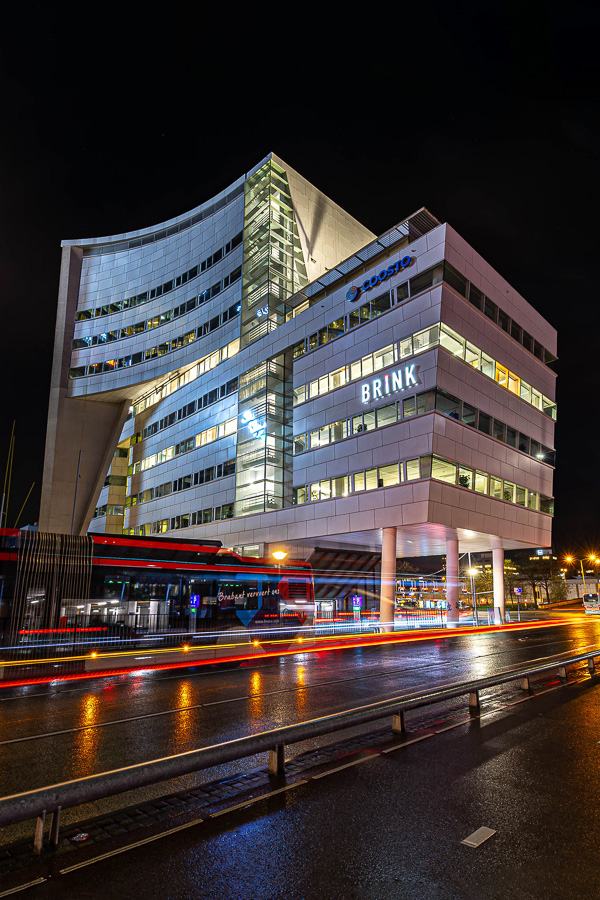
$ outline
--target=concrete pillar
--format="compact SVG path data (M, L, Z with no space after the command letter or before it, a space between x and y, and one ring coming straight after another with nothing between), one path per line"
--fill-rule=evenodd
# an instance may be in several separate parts
M387 632L393 631L394 626L396 571L396 538L397 532L396 527L388 527L383 529L382 538L380 599L380 626Z
M504 552L503 548L493 548L493 591L494 621L497 625L502 624L505 620L505 598L504 575Z
M459 623L458 598L459 596L459 580L458 576L459 568L459 545L457 539L446 539L446 596L449 606L447 612L447 627L457 627Z

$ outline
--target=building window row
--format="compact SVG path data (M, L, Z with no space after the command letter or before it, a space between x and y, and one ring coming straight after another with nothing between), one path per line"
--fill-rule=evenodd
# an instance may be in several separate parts
M77 322L105 316L144 304L154 299L170 292L192 280L212 267L242 243L243 235L240 231L234 238L197 265L164 283L156 287L125 299L104 304L98 307L77 311L75 321ZM205 297L205 293L212 294L210 289L197 297L198 303L204 302L212 296ZM227 277L228 284L232 282L233 273Z
M240 314L240 304L235 304L221 314L216 316L196 329L192 329L184 334L161 344L133 354L128 356L82 366L74 367L69 370L69 378L75 378L100 374L135 365L159 357L177 350L195 341L212 332L233 318Z
M208 524L212 522L233 518L233 502L219 506L207 508L190 513L182 514L122 530L124 535L132 535L148 536L154 534L161 534L172 530L176 530L193 526Z
M351 382L379 371L393 364L398 361L398 347L393 343L371 353L367 354L349 365L337 368L307 384L295 388L293 394L293 401L294 407L306 401L328 393Z
M552 354L486 296L476 288L453 267L445 261L435 265L405 282L373 299L323 327L318 331L294 345L293 350L294 358L301 356L386 312L391 308L430 289L443 281L469 301L514 339L541 361L547 364L555 361L556 357ZM294 316L304 310L307 306L295 310Z
M241 268L238 268L229 276L218 282L205 292L196 298L192 298L174 309L166 311L146 320L116 330L105 332L95 335L75 338L72 343L72 350L79 350L128 338L152 330L188 313L200 305L218 294L241 277ZM227 312L224 317L223 321L227 321ZM238 304L237 313L241 309Z
M229 358L239 352L239 337L228 344L201 358L198 363L181 376L170 379L162 388L143 398L132 408L132 414L135 414L159 401L187 383L205 372L209 371L221 362ZM96 367L99 366L104 373L132 365L132 356L106 361L95 366L83 366L69 369L69 378L77 378L86 375L99 374ZM181 342L180 347L196 339L188 336L194 333L190 332L185 336L190 338ZM135 364L145 361L144 357L138 360L138 356L145 357L145 353L135 354L136 359ZM153 351L145 351L151 355L145 358L151 359ZM188 374L196 369L196 374L190 375ZM164 354L154 353L154 356L159 356ZM167 347L168 343L160 346Z
M556 404L494 359L444 324L438 323L399 341L397 345L389 345L347 365L324 375L312 382L294 389L294 406L378 371L395 362L439 346L461 359L484 375L552 418L556 419Z
M400 462L372 468L352 474L322 480L293 488L293 504L299 504L344 497L350 494L398 485L404 482L430 478L438 480L526 508L552 515L554 511L554 499L514 483L432 454Z
M95 518L107 516L124 516L124 506L121 504L105 504L96 508L92 517L93 519Z
M235 474L236 468L235 459L226 462L211 466L194 473L188 474L177 479L152 487L126 497L125 507L128 508L179 492Z
M135 444L167 428L228 396L236 391L238 387L238 380L236 376L224 384L200 396L183 407L147 426L141 431L132 436L131 443Z
M239 352L239 338L216 351L204 357L180 375L176 375L168 380L162 385L140 399L130 408L127 421L145 410L162 401L198 378L210 371L222 362L231 358Z
M444 281L480 311L538 359L546 364L556 361L556 357L545 348L495 303L478 289L453 267L445 261L444 266Z
M219 439L236 433L237 418L233 418L213 426L176 444L158 451L136 462L130 468L129 474L134 475L148 470L196 448L205 446Z
M411 417L434 411L440 412L509 445L514 448L550 465L555 466L555 451L465 402L439 389L432 389L391 403L323 426L318 429L294 436L294 455L331 444L361 433L372 431Z

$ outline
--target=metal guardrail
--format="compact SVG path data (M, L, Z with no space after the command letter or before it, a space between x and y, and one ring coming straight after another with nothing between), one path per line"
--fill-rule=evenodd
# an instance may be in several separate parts
M600 657L600 648L595 651L568 657L555 658L552 662L505 672L485 678L398 696L364 706L199 749L6 797L0 798L0 826L6 826L30 819L36 819L34 850L40 854L43 842L46 811L53 813L50 835L50 845L58 845L61 810L108 797L124 792L265 752L269 753L269 773L285 774L284 750L286 746L392 716L392 732L405 733L405 711L438 703L468 694L470 709L479 710L480 691L520 679L523 690L529 690L531 676L559 668L559 676L566 679L566 666L586 661L591 675L595 673L594 657Z

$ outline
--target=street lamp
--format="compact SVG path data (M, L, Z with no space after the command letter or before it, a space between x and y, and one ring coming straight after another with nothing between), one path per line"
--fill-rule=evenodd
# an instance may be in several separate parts
M468 574L471 579L471 586L472 602L474 618L474 623L476 627L478 627L477 606L476 602L475 585L474 579L479 573L478 569L474 568L468 569Z
M577 559L571 556L565 557L565 561L569 564L578 562L580 563L583 585L584 594L588 593L587 592L585 581L585 575L583 565L584 560L588 561L595 565L600 561L595 555L591 555L587 557Z
M277 561L278 565L278 577L277 588L279 595L279 603L278 605L279 613L281 613L281 591L279 586L281 581L281 563L284 561L288 554L286 551L280 550L273 550L272 553L273 558Z

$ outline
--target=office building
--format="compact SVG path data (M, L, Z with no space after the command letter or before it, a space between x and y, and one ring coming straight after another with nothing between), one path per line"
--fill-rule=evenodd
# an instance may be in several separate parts
M395 558L446 553L449 597L455 598L459 552L492 550L498 579L496 597L499 607L503 550L551 545L556 333L538 312L451 228L423 208L377 238L273 154L217 196L191 212L154 227L116 236L64 242L40 524L41 530L78 534L100 532L216 539L247 554L268 555L277 545L299 560L309 558L316 548L382 551L382 607L389 609Z

